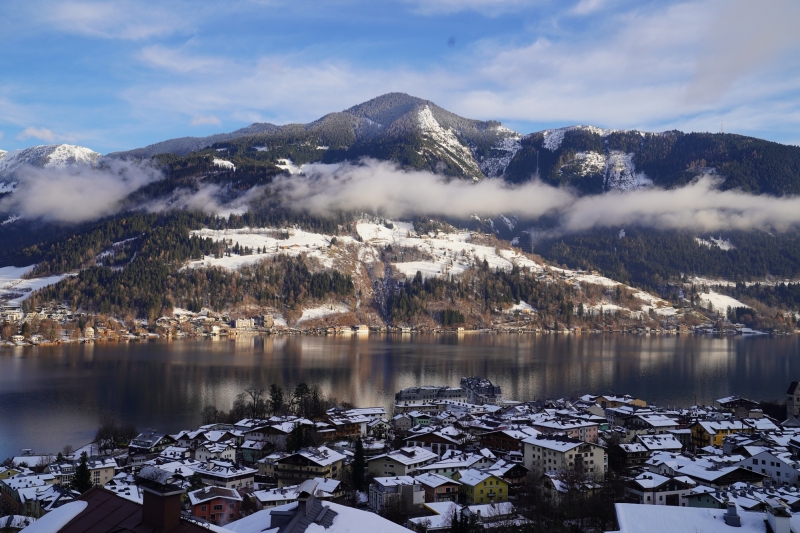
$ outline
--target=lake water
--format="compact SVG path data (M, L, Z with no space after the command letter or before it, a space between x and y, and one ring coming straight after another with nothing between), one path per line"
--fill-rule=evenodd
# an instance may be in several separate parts
M461 375L481 375L502 386L505 398L524 400L594 393L630 394L661 405L689 405L735 394L756 399L782 399L791 379L800 379L800 339L796 337L724 338L693 336L452 334L431 336L414 334L322 337L294 336L241 337L234 341L187 340L128 344L68 345L49 347L0 348L0 459L18 454L23 447L54 454L67 444L79 447L92 439L100 412L107 410L138 427L170 432L197 427L202 407L210 404L228 410L237 394L252 383L278 383L289 391L299 382L318 384L325 393L360 406L382 405L391 410L394 392L405 387L426 384L458 385Z

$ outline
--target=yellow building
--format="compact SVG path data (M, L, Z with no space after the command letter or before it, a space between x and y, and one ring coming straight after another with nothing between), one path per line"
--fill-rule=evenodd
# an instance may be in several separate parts
M453 479L462 484L459 488L459 493L468 505L504 502L508 500L508 483L501 478L495 476L488 472L474 469L456 471L453 475Z
M724 420L722 421L705 421L697 422L691 426L693 444L698 448L709 446L709 445L721 447L724 439L726 436L738 433L753 433L753 428L737 420Z
M616 408L624 406L647 407L646 401L640 399L636 399L628 395L622 396L605 395L597 397L596 402L598 404L604 409L611 408Z

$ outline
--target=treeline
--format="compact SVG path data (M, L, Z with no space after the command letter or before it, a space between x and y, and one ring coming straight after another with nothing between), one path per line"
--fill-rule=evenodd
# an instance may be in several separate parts
M585 130L566 131L560 147L553 151L543 148L544 136L540 134L523 137L521 149L507 168L505 179L514 183L528 181L537 173L543 181L556 185L568 184L586 193L602 192L602 176L581 176L567 172L559 173L561 167L573 161L576 153L592 151L602 153L617 151L634 154L634 162L637 171L642 171L658 185L669 188L685 185L710 168L714 168L722 180L721 189L739 189L753 194L791 195L800 193L800 147L784 145L760 139L730 134L666 132L658 135L641 135L637 132L617 132L604 136Z
M121 271L105 267L91 267L37 293L32 304L51 301L66 302L74 309L83 309L94 313L138 316L152 320L169 312L175 306L197 310L204 305L219 311L243 302L248 298L259 305L281 308L294 308L311 299L321 299L331 296L351 296L354 289L351 277L335 271L311 272L305 259L281 256L242 268L237 273L220 268L180 269L181 261L192 257L177 257L192 250L189 246L171 248L164 244L169 241L181 242L181 237L165 231L159 243L149 242L143 246L140 254ZM188 242L203 243L201 239L188 238ZM210 250L199 250L199 257Z
M733 287L729 287L722 289L725 293L730 295L739 300L746 298L752 298L770 307L795 311L800 311L800 283L781 283L773 285L759 284L747 285L743 283L738 283Z
M388 312L391 323L409 323L417 321L422 317L428 317L445 326L458 325L477 314L482 315L507 308L524 300L537 310L537 320L547 323L576 324L585 320L592 320L580 300L596 295L582 292L572 285L548 282L523 273L517 266L508 271L493 269L484 261L458 277L443 278L425 277L419 272L412 278L399 286L395 294L390 297L388 303ZM619 294L620 303L628 295Z
M727 232L723 236L736 247L727 251L715 246L710 247L697 243L694 233L635 228L625 228L625 235L620 237L621 228L593 229L585 234L568 235L536 243L535 251L547 259L573 268L596 269L612 279L658 290L664 283L693 275L734 281L742 281L767 277L794 278L800 275L800 232L770 234L760 231Z

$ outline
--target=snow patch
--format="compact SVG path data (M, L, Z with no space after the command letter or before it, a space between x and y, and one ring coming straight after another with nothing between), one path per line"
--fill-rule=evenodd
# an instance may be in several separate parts
M21 217L16 215L13 215L9 217L9 218L2 222L0 222L0 225L3 225L15 222L16 221L21 219ZM0 190L1 193L3 191L1 190Z
M236 171L235 165L231 162L226 160L215 158L213 160L213 164L218 167L224 168L224 169Z
M695 240L699 245L705 246L709 248L717 247L724 251L728 251L736 248L729 240L724 239L720 236L719 238L709 237L708 240L696 237Z
M303 166L297 166L291 161L293 160L286 158L288 159L281 159L276 161L276 166L285 170L289 172L290 175L298 174L302 172Z
M620 130L598 128L593 126L574 125L572 126L550 130L543 131L544 140L543 147L551 151L557 150L560 146L563 140L565 133L569 131L582 130L602 136L607 136Z
M508 134L508 136L496 142L492 147L490 152L496 155L482 159L479 165L484 174L489 177L494 177L503 175L508 166L518 152L521 148L521 135L505 127L498 126L497 131Z
M713 306L714 310L724 313L728 307L734 308L741 307L748 308L748 306L737 300L729 296L720 294L710 290L709 293L703 293L698 296L703 301Z
M517 312L524 313L533 313L537 310L526 302L521 300L519 304L515 304L505 311L507 313L513 313Z
M315 320L323 318L327 316L346 313L350 311L349 306L340 303L338 304L327 304L317 307L304 309L302 315L297 322L299 324L311 320Z
M653 181L642 172L636 173L634 161L633 163L634 154L612 151L607 158L606 169L606 185L608 189L627 191L648 187L653 185Z
M418 121L422 134L441 148L441 155L446 156L459 166L464 173L475 177L483 175L480 167L475 160L471 150L459 142L452 128L443 129L434 116L428 105L425 105L418 113Z
M37 278L23 279L22 276L30 272L36 265L31 265L26 267L6 267L0 268L0 300L11 305L17 305L29 297L32 292L56 283L73 274L66 274Z

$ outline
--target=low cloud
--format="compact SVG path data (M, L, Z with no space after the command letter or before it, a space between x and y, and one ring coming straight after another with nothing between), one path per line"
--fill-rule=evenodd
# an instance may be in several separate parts
M122 208L124 199L132 192L144 185L163 178L161 171L146 163L132 163L110 159L101 169L78 165L61 168L43 168L28 166L22 167L15 172L16 188L13 193L0 201L0 211L21 215L26 218L51 220L73 223L96 219L103 216L114 214Z
M635 225L660 229L709 231L726 230L770 229L784 231L800 225L800 197L777 198L765 195L752 195L736 190L722 191L716 188L717 180L710 176L704 176L696 182L687 186L672 190L654 189L610 193L600 196L578 198L561 217L561 229L566 232L582 231L596 227Z
M556 212L570 204L573 198L567 191L535 182L513 187L500 180L486 180L476 183L455 179L448 182L430 172L401 170L393 163L367 159L360 164L325 165L321 164L304 165L304 174L281 178L274 183L274 191L279 194L286 206L324 214L339 210L363 210L391 217L403 217L419 214L466 218L471 215L490 216L500 213L519 212L534 217Z
M360 164L324 165L316 164L303 166L304 174L283 177L274 183L274 192L278 194L286 207L324 214L339 210L361 210L396 218L424 215L464 218L474 215L485 217L513 214L531 220L547 215L558 222L550 234L574 233L601 227L638 226L669 230L686 230L705 231L767 229L785 231L800 225L800 197L777 198L765 195L752 195L736 190L718 190L718 178L705 176L685 187L667 190L655 188L625 192L614 191L598 196L581 196L538 182L532 182L519 186L510 186L503 181L490 179L475 183L458 180L446 181L430 172L401 170L391 163L367 160Z
M147 204L145 208L152 212L159 212L171 209L185 209L199 211L223 217L236 213L245 213L255 201L263 196L266 187L258 186L248 189L245 193L235 195L226 187L213 184L203 186L196 190L184 189L177 190L169 196Z

